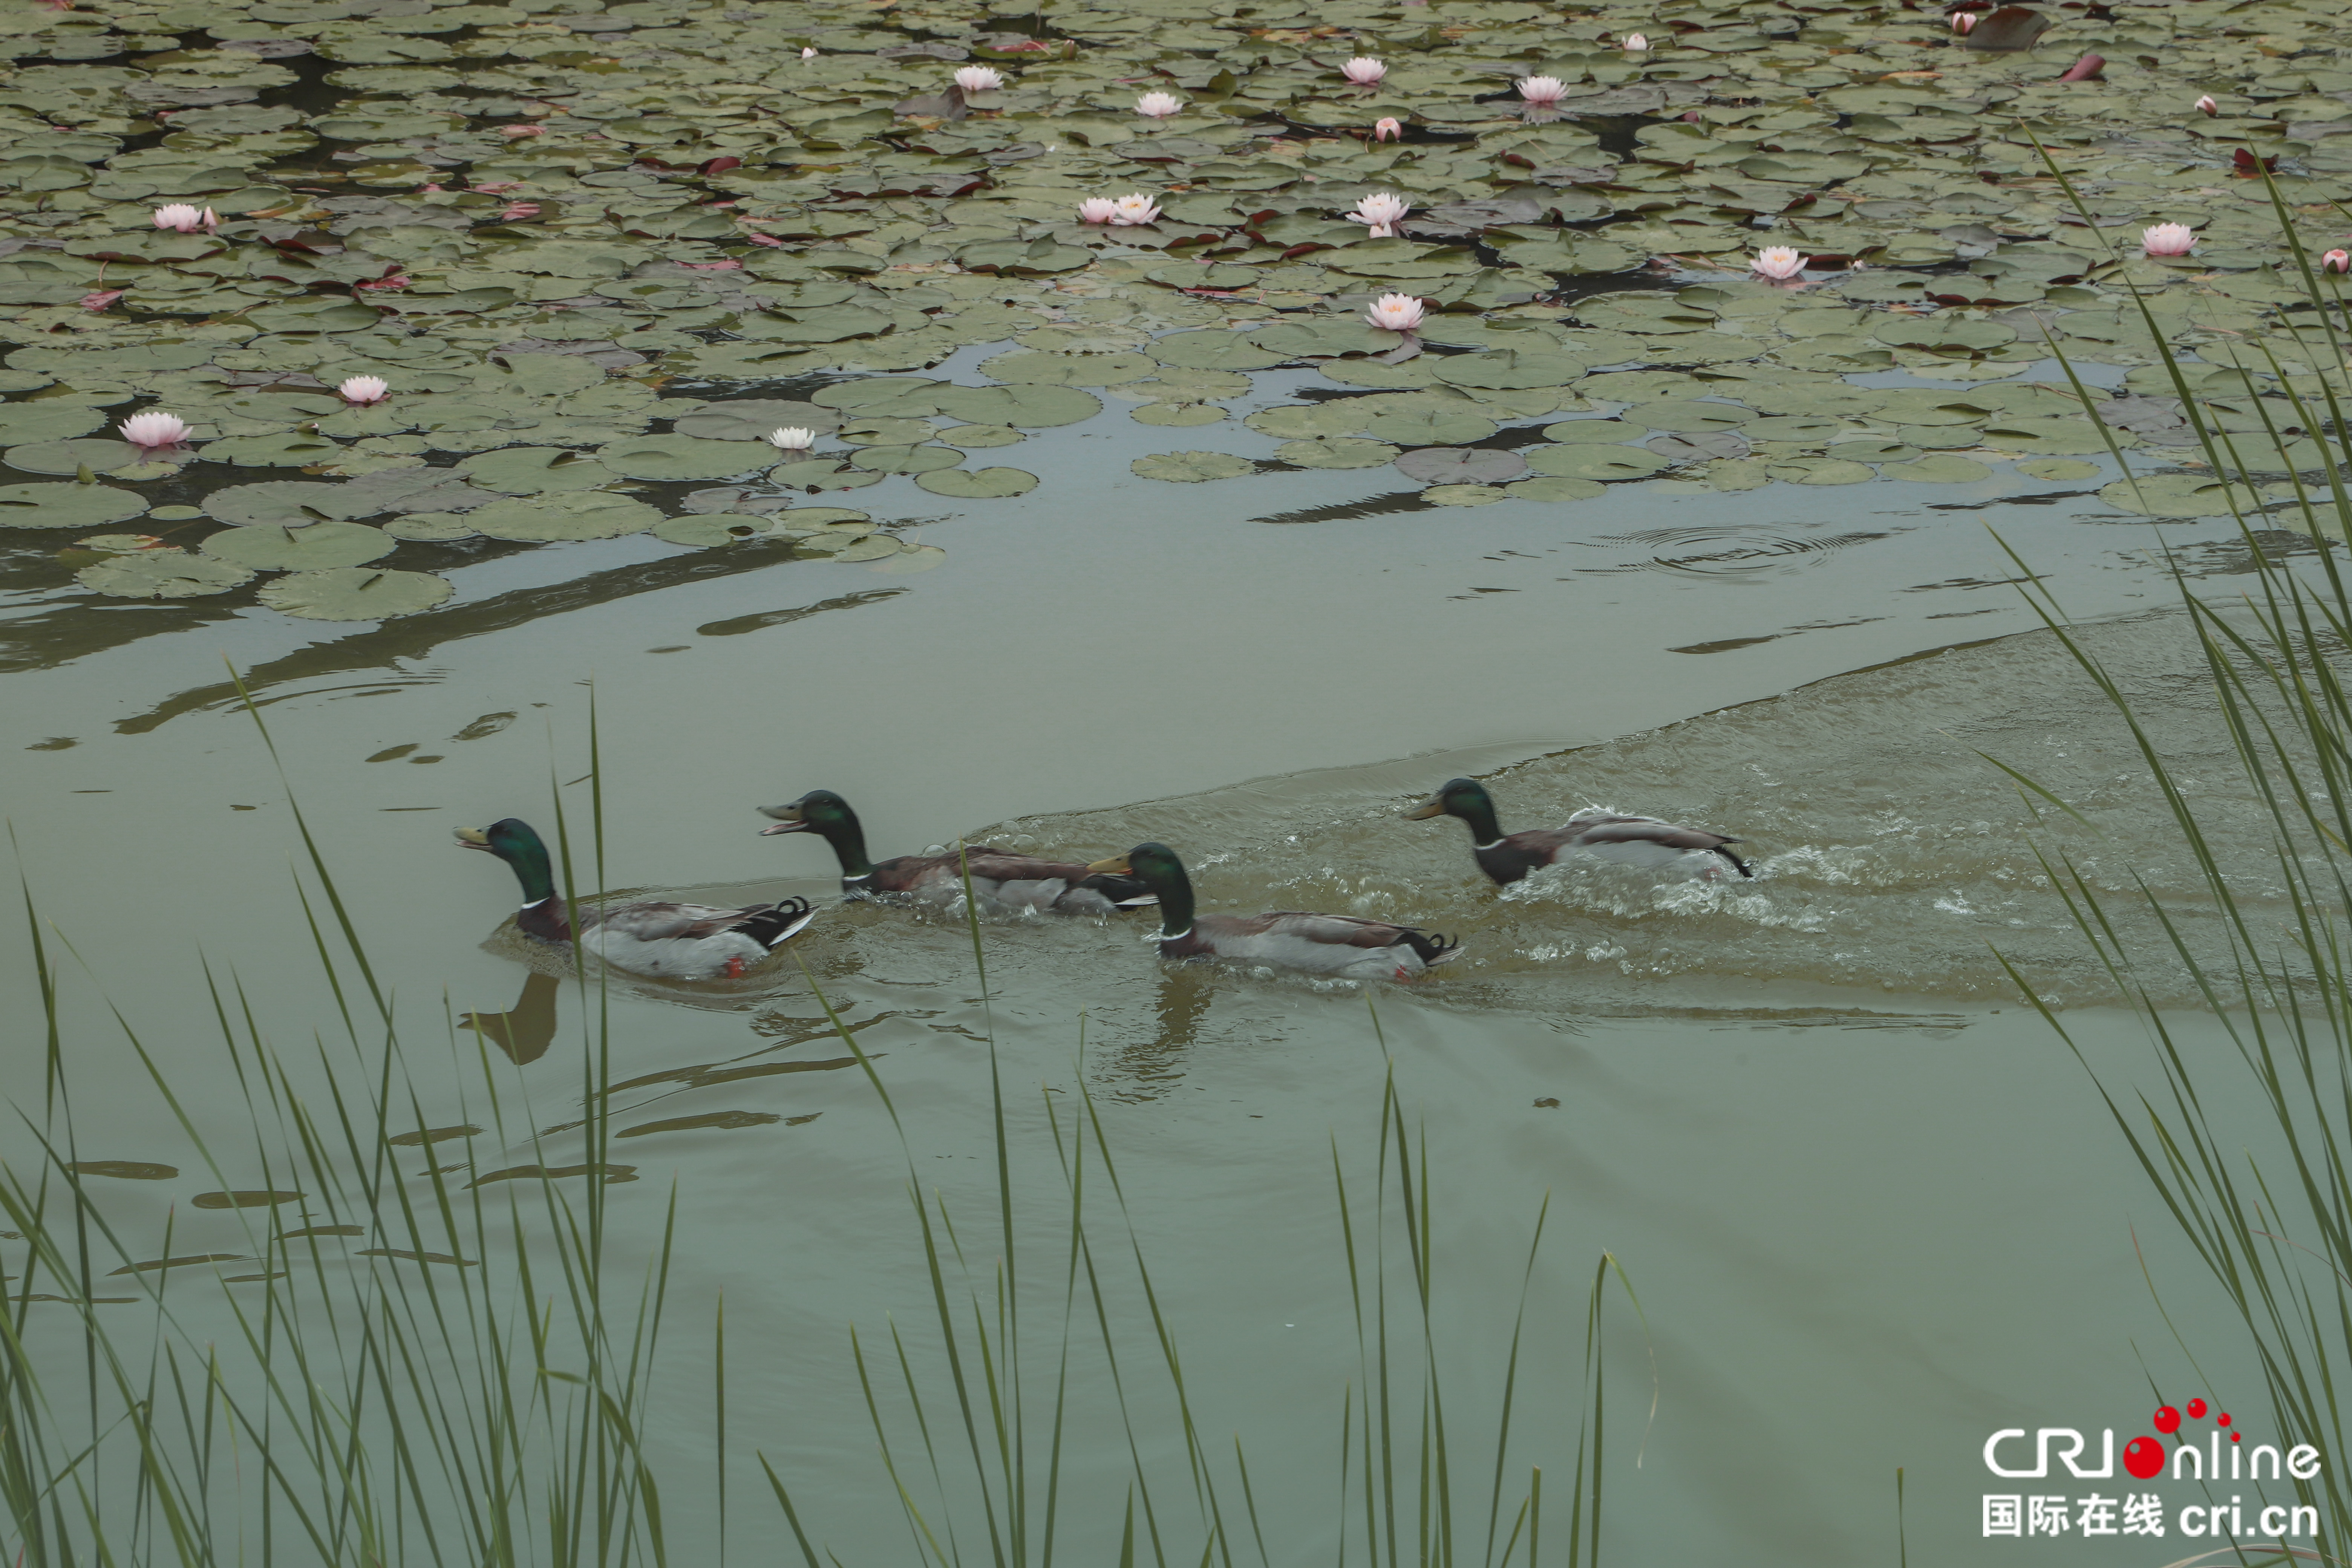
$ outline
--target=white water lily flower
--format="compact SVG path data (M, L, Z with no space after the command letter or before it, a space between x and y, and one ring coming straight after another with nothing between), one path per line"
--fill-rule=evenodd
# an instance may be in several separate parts
M1005 79L1002 74L994 68L984 66L968 66L958 68L953 74L955 84L968 93L992 91L1002 88Z
M189 204L170 204L155 208L152 219L156 228L184 233L194 233L200 229L209 233L217 227L218 218L211 207L199 208Z
M1384 117L1376 122L1373 140L1377 142L1389 140L1402 140L1402 122L1394 117Z
M801 53L801 58L804 60L811 59L818 57L818 51L813 47L804 47Z
M772 431L766 438L771 444L784 452L807 452L813 448L817 438L817 433L808 428L786 426Z
M2220 107L2216 100L2209 94L2201 96L2197 100L2193 107L2209 117L2218 116Z
M2145 254L2152 257L2164 256L2186 256L2197 241L2195 232L2187 225L2177 223L2165 223L2148 226L2144 230L2142 242Z
M1355 209L1344 215L1347 220L1368 224L1370 238L1391 237L1396 234L1395 226L1411 211L1411 205L1403 197L1389 193L1373 193L1360 199Z
M348 403L356 405L373 405L386 400L391 390L385 379L372 375L362 374L346 378L338 388L339 395Z
M1650 46L1645 35L1637 32L1627 36L1622 44L1623 50L1628 53L1646 52Z
M1117 218L1119 209L1118 199L1105 197L1090 197L1081 201L1078 209L1080 222L1090 224L1110 224Z
M1786 280L1802 272L1807 259L1801 253L1791 247L1778 246L1763 248L1749 262L1750 269L1763 279L1777 281Z
M185 421L172 414L157 411L150 411L131 416L121 422L118 431L126 442L149 451L178 446L187 439L192 428Z
M1153 224L1160 215L1160 210L1148 194L1138 192L1118 198L1114 202L1115 213L1110 221L1114 226L1131 226Z
M1365 319L1371 326L1402 333L1414 331L1424 319L1424 309L1419 298L1408 295L1392 293L1382 295L1368 309Z
M1370 57L1356 57L1349 59L1340 68L1342 76L1350 82L1362 86L1370 86L1379 83L1385 77L1388 68L1382 60Z
M1138 113L1149 118L1160 119L1173 116L1182 109L1183 101L1173 95L1160 91L1144 93L1137 100L1136 110Z
M1559 79L1548 75L1518 79L1515 86L1525 103L1540 107L1549 107L1560 101L1566 95L1566 85Z

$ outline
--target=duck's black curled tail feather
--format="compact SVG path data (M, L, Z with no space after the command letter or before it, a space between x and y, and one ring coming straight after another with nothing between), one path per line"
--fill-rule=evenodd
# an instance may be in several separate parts
M1424 932L1413 928L1402 928L1403 939L1425 965L1433 965L1443 962L1459 951L1462 945L1460 939L1435 933Z
M1720 856L1731 865L1743 879L1753 879L1754 873L1749 864L1732 852L1727 847L1718 845L1714 852ZM1739 842L1739 840L1728 840L1726 844Z
M754 910L731 929L752 938L770 951L780 945L807 925L815 917L810 902L805 898L793 897Z

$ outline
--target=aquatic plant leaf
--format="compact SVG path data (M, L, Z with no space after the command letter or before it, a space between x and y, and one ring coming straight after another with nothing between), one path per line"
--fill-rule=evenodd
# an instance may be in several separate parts
M945 563L948 552L940 547L925 544L907 544L895 555L867 564L867 571L892 575L911 574L930 570Z
M445 542L479 536L480 531L467 515L451 512L425 512L408 514L394 518L381 526L383 532L392 538L432 542Z
M954 418L973 423L1024 428L1053 427L1078 423L1102 411L1101 400L1073 386L1023 384L984 388L944 387L933 397L937 411Z
M76 580L91 591L111 597L140 599L176 599L224 593L251 581L255 574L249 568L167 547L113 556L76 572Z
M1874 470L1864 463L1823 458L1774 465L1768 469L1771 477L1785 482L1818 485L1838 485L1864 483L1874 478Z
M1386 442L1346 437L1321 437L1290 440L1278 447L1276 456L1281 461L1301 468L1343 469L1378 467L1397 459L1399 448Z
M190 1200L193 1206L202 1209L226 1209L270 1206L299 1200L306 1194L299 1192L262 1190L232 1190L199 1193Z
M1290 356L1280 351L1261 348L1241 333L1221 329L1174 333L1156 340L1149 346L1151 357L1163 365L1184 368L1239 372L1265 369L1281 363Z
M1223 422L1229 417L1227 411L1214 405L1154 402L1142 405L1131 410L1129 416L1133 422L1146 426L1170 427L1192 427Z
M1435 485L1494 485L1526 475L1529 465L1517 452L1475 447L1438 447L1406 451L1394 459L1396 468L1408 477Z
M1640 447L1601 444L1549 445L1525 450L1527 467L1538 475L1598 481L1614 481L1647 478L1669 466L1667 458Z
M180 1174L178 1167L157 1163L113 1160L71 1162L67 1168L78 1173L120 1179L153 1181L174 1179Z
M73 476L85 468L97 474L137 480L170 476L191 458L186 449L167 454L152 454L118 439L86 437L61 441L37 442L7 448L4 456L7 467L21 472Z
M690 435L670 434L627 437L599 448L594 458L609 472L635 479L674 481L721 479L742 477L763 465L765 454L750 451L740 440L702 440Z
M398 542L380 530L356 521L325 521L300 528L275 527L236 527L209 536L199 546L206 556L261 571L308 570L336 566L357 566L392 552Z
M2042 458L2016 463L2017 470L2031 477L2052 482L2074 481L2096 477L2101 470L2097 465L2062 458Z
M1591 480L1565 477L1539 476L1520 480L1504 487L1507 494L1516 499L1549 503L1562 503L1591 499L1607 493L1607 485Z
M644 502L607 491L581 490L514 498L491 503L468 514L468 520L480 532L493 538L538 542L577 541L616 538L648 529L662 517L658 510Z
M775 537L774 519L726 513L694 513L663 519L650 529L651 534L667 542L698 548L718 548L756 539Z
M1160 363L1146 354L1129 353L1083 354L1015 351L982 362L979 371L1001 382L1102 387L1154 375Z
M971 470L949 468L919 473L914 478L919 487L931 493L964 499L1003 499L1027 493L1040 482L1035 475L1007 467L992 467Z
M100 485L67 482L39 483L0 484L0 527L34 528L80 528L101 527L138 518L148 510L143 498L132 492Z
M83 436L105 425L110 417L107 410L64 400L44 399L0 404L0 446L12 447L68 439Z
M1947 453L1935 453L1912 461L1885 464L1880 470L1883 477L1895 479L1941 484L1968 483L1989 478L1992 471L1989 467L1972 459Z
M1548 441L1567 445L1590 445L1627 443L1642 438L1647 432L1648 426L1621 418L1567 419L1546 426L1541 433Z
M1434 485L1421 492L1421 500L1432 504L1452 506L1473 506L1489 504L1511 499L1508 490L1490 485L1469 483Z
M1174 482L1191 483L1234 478L1255 471L1255 466L1251 460L1226 453L1205 451L1187 451L1151 455L1130 461L1130 470L1141 478Z
M231 486L212 492L204 498L204 510L216 521L239 526L302 527L325 521L345 521L375 514L388 509L383 493L351 485L312 481L268 481L260 483Z
M2150 475L2110 483L2099 490L2100 498L2117 510L2148 516L2189 518L2226 518L2232 513L2232 501L2240 513L2258 512L2265 503L2251 487L2197 474ZM2297 515L2294 508L2281 511L2279 519L2292 527Z
M1482 353L1446 356L1434 369L1436 379L1458 386L1510 390L1566 386L1580 378L1587 369L1586 362L1562 354L1508 349Z
M1360 426L1364 433L1375 438L1402 446L1457 445L1481 440L1492 436L1497 428L1496 423L1476 414L1440 408L1394 412L1374 416Z
M725 441L765 441L772 432L781 427L801 427L823 435L837 429L843 418L837 411L804 402L772 399L741 399L710 403L673 421L675 433L699 439Z
M1699 401L1668 400L1642 404L1626 411L1624 416L1628 422L1636 422L1654 431L1687 434L1734 429L1756 417L1753 411L1733 404Z
M297 468L331 462L341 456L343 449L338 443L325 437L297 431L223 438L207 443L197 452L201 460L243 467Z
M276 579L258 589L258 599L269 607L299 618L336 621L378 620L420 612L439 604L455 591L448 580L434 574L352 566L302 572Z
M850 459L854 467L871 471L891 474L919 474L956 467L962 461L963 454L956 449L938 445L899 445L864 447L853 453Z
M512 495L534 495L547 492L593 489L620 476L588 455L560 447L520 447L485 452L462 460L456 467L475 487Z

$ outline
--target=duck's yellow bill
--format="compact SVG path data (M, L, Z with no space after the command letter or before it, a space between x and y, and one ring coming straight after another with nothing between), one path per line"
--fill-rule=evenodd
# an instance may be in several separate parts
M485 829L459 828L454 831L457 842L463 847L478 849L488 850L490 847Z
M1089 873L1105 874L1132 875L1132 868L1127 857L1122 855L1089 863L1086 868Z
M1445 809L1441 797L1433 796L1403 814L1404 819L1427 819L1444 814Z

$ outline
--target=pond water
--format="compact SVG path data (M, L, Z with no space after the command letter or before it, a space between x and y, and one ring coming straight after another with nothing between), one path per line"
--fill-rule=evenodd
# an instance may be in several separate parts
M515 890L487 858L455 853L451 830L604 813L583 886L745 900L838 890L824 845L757 837L756 807L827 787L846 796L878 856L958 837L1106 857L1147 837L1187 858L1205 910L1296 907L1402 918L1464 939L1465 952L1411 988L1167 968L1149 951L1150 920L990 922L986 999L961 922L834 906L793 945L896 1097L919 1179L975 1214L991 1189L992 1036L1008 1089L1024 1215L1059 1185L1043 1102L1067 1120L1082 1088L1119 1161L1198 1415L1250 1454L1273 1562L1328 1553L1341 1396L1360 1373L1332 1194L1377 1149L1385 1075L1427 1136L1462 1429L1483 1433L1528 1229L1548 1194L1514 1462L1571 1495L1586 1289L1604 1250L1641 1293L1611 1297L1608 1543L1613 1557L1874 1562L1977 1540L1981 1444L1990 1431L2057 1421L2126 1429L2148 1385L2252 1373L2083 1071L2021 1000L2000 955L2131 1082L2145 1042L2112 1000L2034 858L2071 854L2098 886L2193 889L2131 738L2019 594L2030 569L2154 720L2174 770L2210 786L2216 841L2251 867L2264 844L2174 602L2308 551L2287 468L2225 489L2188 432L2155 333L2239 432L2305 429L2319 319L2235 145L2279 158L2285 220L2306 244L2328 238L2352 87L2317 11L2057 13L2019 50L1966 49L1928 13L1696 6L1048 5L1017 20L981 8L422 1L26 11L1 99L0 773L16 852L62 963L75 1159L169 1165L175 1174L94 1184L128 1259L221 1253L171 1271L201 1335L235 1331L205 1293L259 1237L254 1214L190 1209L198 1190L267 1185L190 1137L236 1147L255 1092L224 1053L207 984L233 984L319 1104L355 1069L308 1044L339 999L320 977L294 801L396 999L421 1127L495 1126L436 1146L445 1174L590 1158L579 1133L582 1041L606 1021L629 1181L604 1187L615 1253L635 1268L677 1206L677 1319L649 1430L675 1552L718 1557L708 1390L723 1290L733 1447L725 1466L741 1542L773 1533L756 1447L844 1562L903 1561L905 1527L874 1453L845 1336L930 1310L892 1121L786 957L736 981L582 989L502 921ZM1487 776L1508 828L1551 825L1584 805L1654 814L1735 834L1754 881L1675 883L1586 867L1497 893L1458 825L1399 815L1449 775ZM1070 1550L1113 1561L1129 1465L1106 1378L1082 1373ZM45 1083L33 987L8 987L7 1068L23 1104ZM1162 220L1081 223L1076 204L1141 184ZM1339 216L1376 188L1424 210L1391 237ZM135 449L109 433L123 416L171 412L186 443ZM2200 226L2187 258L2138 253L2141 219ZM1523 110L1509 84L1541 70L1568 83L1565 113ZM1764 244L1817 264L1790 286L1743 276ZM2031 773L2083 815L2041 813L1988 758ZM1405 336L1364 324L1371 296L1423 301ZM1396 60L1381 85L1342 92L1348 51ZM992 61L1013 79L940 98L947 71ZM1128 107L1156 83L1189 107L1155 126ZM210 203L221 220L158 228L162 203ZM332 390L360 373L392 384L379 405ZM2050 79L2092 47L2108 82ZM26 932L0 939L8 974L33 963Z

